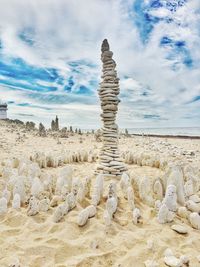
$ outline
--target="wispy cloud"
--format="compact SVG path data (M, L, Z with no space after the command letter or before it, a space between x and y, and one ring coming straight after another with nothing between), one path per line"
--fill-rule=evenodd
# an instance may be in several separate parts
M101 40L108 38L116 60L118 73L121 81L121 101L118 119L121 127L170 126L186 126L199 125L200 109L200 52L199 48L200 38L200 2L195 0L125 0L87 0L87 5L82 0L68 1L62 0L32 1L2 0L0 14L0 98L9 102L9 116L13 118L32 119L37 122L42 121L49 125L52 116L58 114L64 124L71 124L87 128L98 127L100 123L99 115L100 111L99 102L97 91L101 73L100 50Z

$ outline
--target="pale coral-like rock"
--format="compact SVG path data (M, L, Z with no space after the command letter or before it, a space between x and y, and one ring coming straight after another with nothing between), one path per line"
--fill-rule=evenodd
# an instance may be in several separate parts
M21 201L20 196L18 193L16 193L13 198L12 203L12 208L16 209L20 209L21 205Z
M183 265L189 266L189 260L188 256L185 255L181 255L180 260Z
M192 227L198 230L200 230L200 215L196 212L194 212L190 214L189 218L190 224L191 222Z
M150 183L150 181L148 177L142 177L139 181L139 193L140 199L144 201L144 203L146 203L148 205L153 207L154 205L154 201L152 195L152 187Z
M174 256L172 251L170 250L172 249L166 249L164 253L164 262L167 266L174 267L181 267L182 265L182 264L181 260L177 258Z
M101 197L100 190L97 186L96 188L95 186L94 191L92 195L91 204L97 206L100 202Z
M99 188L100 196L101 198L103 196L103 192L104 182L104 175L102 174L98 174L96 178L95 185L95 186Z
M175 224L171 226L171 229L180 234L187 234L188 232L187 228L181 225Z
M187 218L189 214L189 213L186 207L179 207L177 211L177 214L182 218Z
M161 200L163 199L163 186L160 180L161 179L157 179L154 184L153 186L153 190L156 196L156 199Z
M139 209L137 208L135 208L132 213L132 219L134 224L138 224L141 217L141 213Z
M156 212L159 212L160 206L161 208L162 202L160 200L156 200L155 203L154 207L155 207Z
M78 192L80 184L80 182L79 178L74 178L72 181L72 188L71 192L76 196Z
M177 209L177 201L176 186L174 185L168 185L163 202L167 207L169 210L175 212Z
M54 214L53 215L53 221L56 223L60 222L63 217L64 217L63 208L63 204L60 204L55 210Z
M31 195L36 196L34 197L39 197L39 196L44 189L43 185L39 178L37 177L35 178L34 178L31 189Z
M112 222L111 217L107 209L104 211L103 217L106 225L106 226L110 226Z
M134 196L134 192L132 186L129 186L127 189L127 197L129 206L132 211L135 207Z
M162 224L167 223L173 221L175 214L175 213L169 210L165 203L163 203L160 208L158 214L158 222Z
M123 173L120 181L120 187L122 191L125 198L127 199L127 190L130 185L131 185L130 180L130 178L128 174L127 173Z
M112 197L117 198L117 184L115 182L111 182L109 185L108 192L108 197L111 198Z
M20 196L21 202L24 203L25 203L26 199L25 189L24 184L24 180L23 182L22 177L18 177L18 179L15 184L13 190L13 197L15 194L19 194Z
M85 177L83 180L83 185L85 197L89 197L90 196L91 182L91 178L89 177ZM103 193L103 188L102 190L102 195Z
M188 200L186 203L186 205L187 209L193 212L198 212L199 214L200 210L200 204L198 204L191 200Z
M84 209L87 209L88 211L88 215L89 213L88 217L90 218L95 216L97 211L96 206L92 205L90 205Z
M50 200L47 198L43 198L45 199L40 200L39 205L39 210L45 212L49 210L50 206Z
M181 259L179 259L172 255L173 256L165 256L164 259L165 264L170 267L182 267L182 262L179 260Z
M165 181L166 187L167 189L168 185L174 185L176 186L177 198L178 203L183 206L185 205L185 199L184 184L183 173L181 169L181 167L177 166L171 166L165 176Z
M89 210L88 209L84 209L79 213L78 217L77 222L79 226L83 226L87 223L89 216Z
M76 197L73 192L72 192L68 194L66 198L66 203L68 204L69 210L71 210L76 207Z
M115 197L111 197L107 199L106 205L106 209L108 212L111 218L112 218L114 213L116 212L117 208L117 199Z
M7 203L11 202L10 201L11 196L11 192L7 189L7 187L3 190L2 195L3 198L4 196L7 200Z
M5 214L7 211L7 199L5 197L1 197L3 198L0 198L0 215Z
M32 196L29 201L28 209L27 212L28 216L32 216L36 215L39 211L39 203L38 199L33 196Z
M194 194L195 195L191 195L189 198L189 200L191 200L196 203L200 203L200 197L199 196Z
M55 207L59 205L61 203L62 199L62 197L58 195L54 195L51 201L50 200L50 205L51 207Z
M190 178L185 184L184 187L186 196L188 197L194 194L193 182Z

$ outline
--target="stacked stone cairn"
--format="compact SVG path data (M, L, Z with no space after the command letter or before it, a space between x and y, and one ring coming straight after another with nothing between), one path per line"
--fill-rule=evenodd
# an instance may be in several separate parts
M101 51L102 51L101 58L103 65L103 70L102 81L100 84L100 89L98 90L101 102L101 107L103 112L101 115L103 123L102 134L103 145L99 157L99 163L97 167L96 173L101 173L110 176L121 176L124 171L126 171L126 167L120 158L120 155L118 149L118 127L116 123L116 116L118 108L118 104L120 101L118 97L119 91L119 78L117 77L117 73L115 69L116 65L115 61L112 59L113 53L109 48L109 45L107 39L105 39L102 44Z

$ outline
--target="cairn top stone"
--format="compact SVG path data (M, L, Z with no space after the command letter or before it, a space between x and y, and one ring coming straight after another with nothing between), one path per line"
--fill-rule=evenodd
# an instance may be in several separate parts
M109 48L109 44L106 38L105 40L104 38L101 48L102 53L106 51L107 51L111 50Z

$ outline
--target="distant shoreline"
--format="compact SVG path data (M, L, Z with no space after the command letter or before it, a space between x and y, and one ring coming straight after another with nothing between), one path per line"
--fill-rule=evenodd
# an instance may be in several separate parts
M168 135L162 134L164 135L156 134L132 134L131 132L130 136L137 136L150 137L165 138L170 138L185 139L198 139L196 140L200 139L200 136L180 135Z

